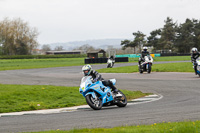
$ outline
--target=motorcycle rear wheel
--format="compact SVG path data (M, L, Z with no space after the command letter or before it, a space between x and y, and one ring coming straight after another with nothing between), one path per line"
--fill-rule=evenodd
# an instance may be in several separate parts
M122 96L119 100L119 101L116 105L119 107L125 107L127 104L127 100L125 95L119 90L118 92L121 94L122 94Z
M101 98L100 100L97 96L97 99L95 99L91 96L93 95L87 95L86 97L86 101L89 106L93 109L96 110L100 110L102 107L102 103Z

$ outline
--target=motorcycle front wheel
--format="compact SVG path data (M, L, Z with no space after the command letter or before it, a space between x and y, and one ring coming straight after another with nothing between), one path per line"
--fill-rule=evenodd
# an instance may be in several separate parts
M123 97L119 97L121 98L117 100L119 101L117 104L118 107L125 107L127 104L127 100L125 95L119 90L118 92L123 95L121 96Z
M138 67L140 68L138 68L141 75L143 73L143 69L142 71L141 66Z
M96 99L91 96L93 95L88 95L84 98L86 98L86 101L89 106L93 109L96 110L100 110L102 107L102 103L101 98L100 100L97 96Z
M149 65L147 72L150 73L151 73L151 65Z

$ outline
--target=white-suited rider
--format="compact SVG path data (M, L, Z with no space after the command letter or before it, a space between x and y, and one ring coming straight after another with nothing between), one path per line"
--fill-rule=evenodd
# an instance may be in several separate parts
M141 63L145 61L144 58L145 56L150 55L148 51L148 48L147 47L143 47L143 48L140 58L139 56L139 60L138 63L141 68Z
M197 48L193 47L195 48L192 48L191 52L192 51L191 57L191 61L194 65L195 74L197 75L197 65L196 60L199 56L200 55Z

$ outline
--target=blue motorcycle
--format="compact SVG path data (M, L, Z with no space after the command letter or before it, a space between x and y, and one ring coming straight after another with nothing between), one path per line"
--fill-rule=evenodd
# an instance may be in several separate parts
M125 95L120 91L117 92L121 94L121 96L120 97L116 96L111 90L108 86L104 86L101 81L93 82L92 77L90 76L86 76L82 78L80 86L79 91L85 98L87 103L92 109L97 110L99 110L103 107L101 106L106 106L117 105L119 107L125 107L127 104L127 100ZM111 79L110 81L115 85L116 81L115 79Z

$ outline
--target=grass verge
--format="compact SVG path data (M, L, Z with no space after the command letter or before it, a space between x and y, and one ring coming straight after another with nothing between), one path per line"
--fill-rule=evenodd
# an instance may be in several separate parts
M5 70L10 70L25 69L42 68L56 67L73 66L84 65L84 58L58 58L54 59L14 59L0 60L0 71ZM167 59L161 60L166 57L158 57L159 59L159 61L163 61ZM173 60L173 58L171 57L166 58L169 59ZM175 58L174 56L174 59L181 59L179 58ZM132 60L129 61L132 62ZM131 67L132 69L132 66Z
M155 62L162 61L186 61L191 60L191 57L189 56L168 56L164 57L160 56L162 57L153 57L153 58ZM129 58L129 62L138 62L138 59L140 58Z
M194 70L192 66L192 63L188 62L182 62L180 63L173 63L157 64L153 64L152 69L153 72L194 72ZM111 68L107 68L96 70L100 73L128 73L139 72L137 64L136 66L132 66L118 67L110 69Z
M58 128L56 131L52 131L34 132L37 133L84 133L88 132L93 133L130 133L199 133L200 131L200 121L186 121L184 122L172 122L154 123L151 125L144 125L130 126L126 126L110 128L103 128L85 129L76 129L68 131L60 131Z
M5 70L9 70L26 69L43 68L56 67L73 66L84 65L84 58L50 58L46 59L1 59L0 62L0 71ZM190 60L190 57L188 56L170 56L168 57L154 57L154 61L179 61ZM129 62L138 62L138 58L129 58Z
M56 67L73 66L84 65L84 58L54 58L50 59L8 59L0 60L0 71L3 70L8 70L25 69L42 68Z
M25 111L35 110L44 109L50 109L55 108L68 107L86 104L86 102L84 98L79 92L79 87L69 87L59 86L39 85L10 85L0 84L0 113L14 112ZM122 90L122 92L126 95L128 99L132 99L145 96L149 94L143 93L139 91L134 92L126 90Z

